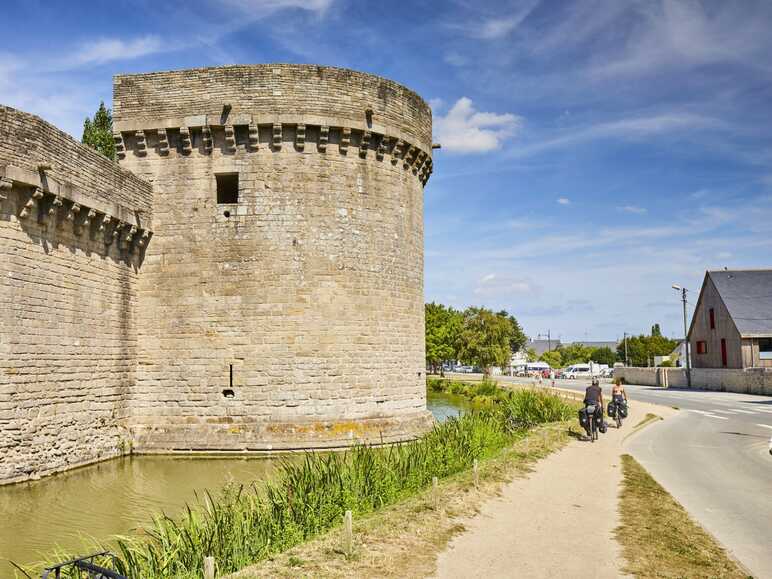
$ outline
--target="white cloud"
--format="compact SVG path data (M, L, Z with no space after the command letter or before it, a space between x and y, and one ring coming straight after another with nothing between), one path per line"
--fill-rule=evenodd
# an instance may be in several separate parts
M263 15L274 12L287 9L299 9L322 14L333 4L334 0L222 0L223 4L234 6L252 14Z
M569 205L571 204L571 200L565 197L559 197L556 201L558 204L563 205Z
M504 297L514 295L532 294L539 291L539 287L533 283L530 279L511 276L507 274L489 273L482 277L473 292L475 296L487 298Z
M435 120L435 138L442 144L443 150L462 153L481 153L498 149L504 140L516 134L522 123L521 117L510 113L500 114L477 111L469 98L463 96L452 107L445 116L438 116Z
M712 129L725 128L725 124L716 119L685 112L673 112L654 115L633 117L604 122L584 127L576 127L566 129L556 136L522 146L512 150L511 155L515 157L523 157L599 139L619 139L638 140L669 133L674 133L699 129Z
M641 207L633 205L625 205L627 206L618 207L618 210L627 213L642 215L647 213L648 209Z
M483 40L493 40L505 37L515 30L528 16L540 2L540 0L525 0L511 12L505 15L498 15L481 18L471 18L461 23L455 23L451 25L451 28L460 30L461 32L470 37Z
M75 53L65 58L64 62L67 68L93 64L98 64L118 60L129 60L162 51L163 47L161 37L154 35L148 35L131 40L125 40L118 38L104 38L83 44Z

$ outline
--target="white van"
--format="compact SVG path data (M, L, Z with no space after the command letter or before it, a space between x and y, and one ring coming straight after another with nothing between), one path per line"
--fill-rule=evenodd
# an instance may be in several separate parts
M590 364L576 364L570 366L566 368L562 375L562 378L567 379L587 378L592 377L592 369Z

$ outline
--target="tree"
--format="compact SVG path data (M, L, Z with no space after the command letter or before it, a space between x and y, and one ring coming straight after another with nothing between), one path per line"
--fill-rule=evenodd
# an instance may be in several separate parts
M562 355L560 349L549 351L543 353L539 360L548 364L552 368L559 368L563 367Z
M514 316L510 314L505 310L502 310L496 314L509 320L512 325L512 335L510 339L510 349L512 353L519 352L525 345L527 341L527 337L524 333L520 325Z
M631 366L648 366L653 360L653 356L664 356L668 355L677 347L677 340L671 340L661 335L661 332L656 333L659 329L656 323L652 328L652 335L648 336L644 335L634 336L628 337L627 343L628 357ZM624 360L625 348L624 341L621 341L617 349L618 355L621 360Z
M494 313L490 310L485 308L469 307L463 314L463 328L460 335L459 354L462 360L482 367L485 375L489 376L491 366L497 365L503 367L510 363L511 357L510 345L514 329L511 322L508 318Z
M529 362L533 362L537 360L537 356L536 352L534 348L528 348L526 351L527 361Z
M113 137L113 127L111 111L105 107L104 102L100 102L99 108L91 120L88 116L84 121L84 126L82 140L83 143L93 148L111 160L115 160L115 145Z
M562 346L560 349L561 352L563 365L567 366L575 364L584 363L590 361L593 349L577 343L573 343L566 346Z
M616 361L617 357L616 353L607 347L601 347L593 350L590 357L591 360L599 364L605 364L611 367Z
M436 374L438 367L442 375L442 364L446 361L455 359L457 355L457 346L462 323L462 314L452 308L433 302L425 305L425 325L426 359L427 366L431 367Z

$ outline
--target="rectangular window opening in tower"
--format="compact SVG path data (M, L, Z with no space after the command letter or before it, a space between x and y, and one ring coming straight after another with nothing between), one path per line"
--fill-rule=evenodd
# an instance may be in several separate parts
M239 178L238 173L224 173L215 175L217 188L217 204L233 204L238 203L238 184Z

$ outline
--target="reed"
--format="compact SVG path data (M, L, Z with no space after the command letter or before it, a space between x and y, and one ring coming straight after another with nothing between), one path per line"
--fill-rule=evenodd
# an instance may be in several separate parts
M504 447L527 434L527 429L539 424L573 417L573 409L556 397L545 393L524 390L494 395L499 402L436 425L425 435L413 441L384 448L359 445L344 453L307 453L302 460L284 460L274 481L246 486L229 486L215 496L206 493L175 518L160 514L142 536L116 538L118 571L132 578L157 577L201 577L206 556L214 556L219 573L232 572L296 545L340 524L347 509L356 517L394 503L429 487L433 477L444 478L471 468L474 462L495 455Z

